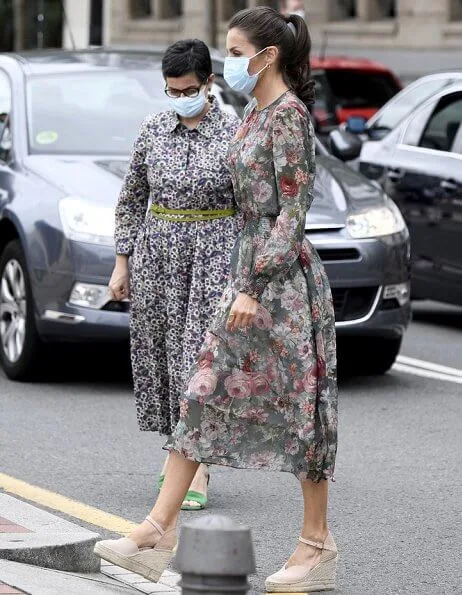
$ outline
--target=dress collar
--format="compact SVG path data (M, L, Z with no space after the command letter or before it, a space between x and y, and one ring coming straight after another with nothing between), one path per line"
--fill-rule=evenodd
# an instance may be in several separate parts
M210 107L208 111L198 124L195 129L188 129L191 130L196 130L205 137L209 138L216 132L222 129L222 114L220 109L214 96L210 96ZM178 128L188 128L181 123L178 116L174 110L169 110L167 113L167 117L165 123L165 128L167 132L172 133Z

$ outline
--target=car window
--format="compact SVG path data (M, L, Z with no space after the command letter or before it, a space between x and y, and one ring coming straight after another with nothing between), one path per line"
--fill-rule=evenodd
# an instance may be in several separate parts
M138 69L91 71L32 77L28 82L27 93L29 149L32 154L68 153L125 154L130 152L133 141L144 118L150 114L169 109L168 99L164 92L165 84L160 69ZM219 86L220 77L217 77L217 88L220 93L220 99L228 111L234 111L228 89L226 98ZM237 105L242 99L236 98Z
M455 136L453 145L451 151L451 152L459 154L462 154L462 124L459 124L459 126L457 132Z
M320 72L315 72L317 73L313 73L313 77L315 84L315 109L319 109L328 110L331 99L331 93L325 74Z
M436 99L416 112L414 116L410 118L405 129L402 141L403 144L413 146L418 146L425 126L434 109L438 99Z
M446 96L440 99L425 128L419 143L420 147L449 152L451 151L459 131L462 119L462 93L459 93Z
M420 105L421 105L434 94L452 82L451 79L435 79L412 85L409 88L402 91L385 107L373 122L370 128L379 128L389 130L394 129L398 123Z
M6 73L0 70L0 160L7 161L9 157L11 149L11 138L9 122L10 122L11 104L11 88L10 81Z
M325 75L334 96L335 96L338 107L345 108L377 108L381 107L398 92L400 88L392 75L387 73L376 72L348 69L329 69L325 71Z

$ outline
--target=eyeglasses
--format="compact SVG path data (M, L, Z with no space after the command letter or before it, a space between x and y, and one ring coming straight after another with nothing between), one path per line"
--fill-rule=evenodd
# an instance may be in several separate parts
M190 87L184 90L173 89L166 86L164 90L165 94L169 97L174 98L178 98L182 96L182 95L186 97L193 98L198 96L204 86L202 84L199 88L194 87Z

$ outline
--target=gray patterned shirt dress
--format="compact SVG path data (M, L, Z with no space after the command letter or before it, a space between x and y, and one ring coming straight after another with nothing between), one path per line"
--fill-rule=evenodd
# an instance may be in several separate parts
M181 210L187 209L208 210L236 208L227 160L229 145L240 123L237 118L221 111L213 99L211 107L195 129L189 129L180 122L175 112L169 111L149 116L143 123L135 143L116 209L115 241L117 254L131 256L130 277L131 318L130 323L131 354L137 417L140 429L171 435L179 419L179 402L184 392L187 375L196 358L228 278L230 257L239 227L239 216L230 216L209 221L168 221L155 217L149 210L150 204L169 209Z

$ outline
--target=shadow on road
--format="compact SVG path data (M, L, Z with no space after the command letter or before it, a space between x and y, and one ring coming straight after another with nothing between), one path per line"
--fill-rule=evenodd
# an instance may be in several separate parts
M47 365L33 381L41 383L106 384L115 384L129 388L132 384L131 365L128 345L118 345L94 344L84 345L61 344L53 347L47 360ZM339 354L339 361L338 378L340 387L357 388L374 385L379 391L384 388L393 388L399 384L398 380L391 376L373 376L354 371L343 361L343 357Z
M361 376L347 373L344 371L339 373L338 380L339 390L357 391L363 391L366 389L369 396L374 393L381 394L385 391L395 391L403 388L403 378L389 373L382 375L378 375L374 376L366 375Z
M440 327L447 327L453 329L462 329L462 307L452 306L433 302L428 301L424 302L413 302L413 321Z
M37 382L56 383L64 382L81 383L87 383L92 382L108 384L114 383L130 386L132 379L128 344L115 345L93 343L95 344L83 345L61 344L53 347L47 360L48 364L46 369L41 370Z

